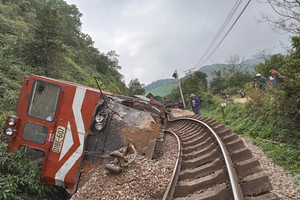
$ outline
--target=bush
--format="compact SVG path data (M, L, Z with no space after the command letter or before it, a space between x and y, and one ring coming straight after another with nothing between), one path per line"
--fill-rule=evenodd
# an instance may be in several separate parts
M18 151L14 152L6 152L7 144L0 140L0 181L0 199L49 199L53 199L56 195L61 196L65 199L67 198L63 189L55 186L46 185L41 182L40 178L42 166L38 166L34 164L27 155L22 152Z
M66 195L65 191L61 188L54 186L46 185L41 182L40 178L42 166L37 166L31 161L29 156L24 153L20 151L12 152L7 152L7 147L8 137L3 135L2 131L6 118L7 114L3 113L0 117L0 131L1 129L0 139L0 199L42 199L40 198L48 199L52 199L58 195L63 197L60 199L66 199Z
M285 169L293 173L298 181L300 181L300 161L299 163L300 157L300 149L297 149L293 147L295 146L283 145L279 145L265 142L257 140L254 140L254 144L258 145L265 151L268 156L272 158L273 161L277 164L285 167Z
M255 140L255 144L261 146L274 161L276 163L282 166L287 170L292 172L296 178L300 179L300 163L299 165L300 153L299 149L300 143L300 138L299 125L296 120L292 121L283 114L281 114L284 110L279 109L279 103L277 98L274 98L272 91L268 92L265 92L253 90L249 95L250 102L244 104L227 102L227 105L224 109L226 117L226 121L225 124L235 132L241 134L249 136L255 139L260 138L279 142L284 144L283 146L271 144ZM222 99L216 95L213 99L213 104L202 111L204 115L215 118L215 119L224 123L222 118L221 106Z

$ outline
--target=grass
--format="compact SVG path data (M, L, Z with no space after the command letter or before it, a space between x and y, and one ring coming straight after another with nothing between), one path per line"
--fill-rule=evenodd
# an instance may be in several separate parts
M155 96L159 96L163 97L170 93L171 93L172 89L176 87L176 85L169 84L165 84L161 86L153 89L149 91L148 91L146 95L150 93L151 93Z
M274 162L275 163L281 166L282 166L288 171L294 174L296 179L300 180L300 149L295 149L295 147L288 145L283 145L275 144L258 140L257 139L253 139L253 143L256 145L261 147L269 157L271 157Z
M226 120L225 124L233 131L238 134L250 136L252 139L254 144L262 148L262 149L273 161L275 163L283 167L287 171L292 173L295 181L298 182L298 188L300 191L300 153L299 142L297 137L287 138L286 130L288 129L290 133L298 130L293 130L293 127L283 127L275 121L268 121L269 119L268 113L262 113L261 112L259 116L254 110L248 110L252 107L247 106L247 104L243 104L227 103L225 110ZM202 110L203 115L214 118L222 123L224 123L221 110L221 106L217 106L220 104L216 103L209 107L204 107ZM269 140L274 140L284 144L285 145L280 145L262 141L256 139L257 137ZM286 138L282 139L282 135L286 135Z

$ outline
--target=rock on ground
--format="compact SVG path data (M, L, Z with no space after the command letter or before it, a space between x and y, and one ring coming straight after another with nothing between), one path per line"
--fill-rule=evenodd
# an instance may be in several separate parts
M166 133L163 143L157 145L159 149L155 149L155 159L151 160L146 159L144 156L138 155L135 161L119 174L110 174L103 166L99 166L94 171L92 176L73 196L70 200L92 199L115 200L126 199L130 200L151 199L159 198L159 200L168 184L172 174L176 159L177 145L176 139L172 136Z

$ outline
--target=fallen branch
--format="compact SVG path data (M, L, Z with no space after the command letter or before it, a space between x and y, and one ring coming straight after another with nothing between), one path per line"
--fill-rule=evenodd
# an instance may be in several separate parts
M279 146L283 146L286 144L278 142L265 139L261 138L255 138L258 140L265 141L263 142L268 142L274 144L281 145Z

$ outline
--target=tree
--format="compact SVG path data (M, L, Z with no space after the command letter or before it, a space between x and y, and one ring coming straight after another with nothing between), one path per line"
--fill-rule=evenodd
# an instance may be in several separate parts
M289 55L286 57L284 65L281 67L280 72L283 78L282 85L277 88L280 90L285 92L282 92L279 91L280 95L285 95L283 96L285 97L280 99L280 107L286 112L285 114L289 117L291 121L294 120L298 122L299 125L300 123L300 84L299 79L300 81L300 73L299 69L300 63L300 38L299 36L295 36L293 37L292 38L292 48L289 52Z
M82 13L79 12L78 8L74 5L68 5L65 1L61 0L48 0L47 2L56 10L59 16L61 16L61 21L60 25L64 28L60 30L62 39L67 46L74 46L78 47L80 44L80 37L85 38L81 36L81 26L82 24L80 20L80 17L82 17Z
M56 63L58 63L63 59L64 51L63 43L62 38L62 30L63 28L61 24L62 18L58 13L51 5L50 3L46 3L40 7L37 11L37 24L35 28L35 33L33 38L29 39L28 46L24 48L24 54L26 58L27 63L38 68L45 68L45 75L50 76L59 71L55 67Z
M213 78L210 83L210 92L213 94L218 94L220 91L225 89L226 88L225 81L224 77L223 76L221 71L217 71L213 72Z
M300 2L299 0L264 0L260 2L263 3L268 3L272 8L279 16L279 18L274 18L274 17L263 14L262 15L262 21L266 21L273 25L274 29L279 31L280 30L281 30L295 34L299 34L300 32L300 16L299 12Z
M121 66L118 65L119 61L118 60L119 55L117 54L115 50L112 50L110 51L106 54L110 62L109 63L109 68L112 69L116 70L121 69Z
M191 74L181 79L181 86L185 102L189 102L190 96L192 93L199 97L201 101L202 101L205 95L202 94L207 91L207 82L206 77L208 76L204 73L200 71L196 71L195 73L191 73ZM182 98L179 90L179 87L174 87L170 94L165 96L165 98L170 100L177 101Z
M251 76L250 72L247 71L247 65L248 65L244 60L244 59L236 55L235 56L231 56L227 62L229 63L221 70L214 72L214 77L211 82L210 85L210 91L214 94L216 94L220 92L220 90L228 89L227 92L232 94L236 93L237 89L239 89L244 86L243 85L251 80Z
M272 102L278 106L279 111L284 118L291 122L293 121L300 120L300 103L299 99L300 97L300 81L299 83L300 75L299 67L300 65L300 37L295 35L292 39L292 48L287 56L284 56L280 54L273 55L270 59L266 60L265 63L261 63L255 67L256 71L268 74L271 69L276 68L281 76L280 82L277 83L270 91L273 96Z
M272 49L268 49L258 50L258 54L254 55L253 57L259 60L261 60L265 61L270 58L274 49L275 48L270 48Z
M203 92L205 92L207 88L207 85L206 86L205 87L205 83L208 84L207 83L206 78L206 74L202 72L196 72L189 76L185 77L182 81L181 83L182 87L182 90L186 100L190 98L190 94L192 94L192 93L198 96Z
M194 74L194 76L201 80L204 92L205 90L206 92L208 87L207 78L207 74L203 72L199 71L196 71Z
M136 79L132 79L129 84L129 92L130 96L137 95L143 95L145 93L145 89L144 88L145 84L141 84L137 78Z
M279 54L276 54L270 57L270 58L265 60L265 63L261 63L256 66L255 65L255 70L259 73L264 75L266 78L269 74L270 76L270 70L274 69L281 70L281 69L284 65L285 61L285 57L283 55Z

